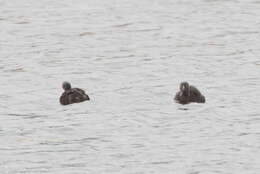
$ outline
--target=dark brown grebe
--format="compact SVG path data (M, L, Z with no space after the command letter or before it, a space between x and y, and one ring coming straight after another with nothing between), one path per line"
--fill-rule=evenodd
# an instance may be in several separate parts
M63 82L62 87L64 90L64 91L60 97L60 104L65 105L76 103L82 102L88 100L90 100L88 95L84 93L86 92L85 91L81 89L77 88L71 88L71 84L68 82Z
M183 104L187 104L191 102L204 103L205 103L205 98L196 87L189 85L188 82L182 82L180 85L180 91L176 93L175 98L174 98L176 102Z

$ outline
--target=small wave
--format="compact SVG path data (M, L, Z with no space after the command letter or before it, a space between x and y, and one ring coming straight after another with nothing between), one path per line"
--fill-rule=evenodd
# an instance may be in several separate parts
M29 24L30 22L23 21L22 22L18 22L15 24Z
M124 24L114 25L114 27L123 28L121 27L126 27L134 24L132 23L126 23Z
M82 32L84 33L80 33L79 36L94 35L96 33L90 32Z
M161 27L158 28L146 29L132 30L128 30L128 32L144 32L157 31L161 30Z

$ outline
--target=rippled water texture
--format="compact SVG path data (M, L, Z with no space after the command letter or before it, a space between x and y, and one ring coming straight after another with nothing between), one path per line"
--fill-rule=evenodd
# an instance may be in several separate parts
M0 174L83 174L105 174L110 173L129 174L260 174L260 39L260 3L256 0L119 0L40 0L0 0L0 155ZM181 105L173 102L173 96L178 90L179 83L185 80L196 86L206 96L207 104L197 104ZM66 106L59 105L58 98L62 92L61 83L65 80L70 81L73 86L85 89L92 101Z

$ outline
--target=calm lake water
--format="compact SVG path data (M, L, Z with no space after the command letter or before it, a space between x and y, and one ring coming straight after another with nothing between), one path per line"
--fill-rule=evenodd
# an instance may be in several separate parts
M1 174L116 174L260 174L260 4L259 0L101 0L65 0L61 1L47 0L0 0L0 168ZM206 97L207 103L183 105L174 103L173 98L179 87L180 81L187 81L196 86ZM58 100L62 92L61 84L64 80L71 82L73 86L83 88L90 95L91 101L62 107Z

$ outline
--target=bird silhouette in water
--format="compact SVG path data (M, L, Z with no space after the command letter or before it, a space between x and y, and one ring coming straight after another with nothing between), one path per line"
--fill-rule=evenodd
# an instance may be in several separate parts
M71 88L71 84L70 83L65 81L64 83L63 81L62 87L64 90L64 91L60 97L60 104L65 105L76 103L82 102L88 100L90 100L88 95L84 93L86 92L85 91L81 89L77 88Z
M191 85L190 86L188 82L182 82L180 85L180 91L176 93L174 100L178 103L183 104L188 104L192 102L203 103L205 103L205 98L200 92L197 88Z

